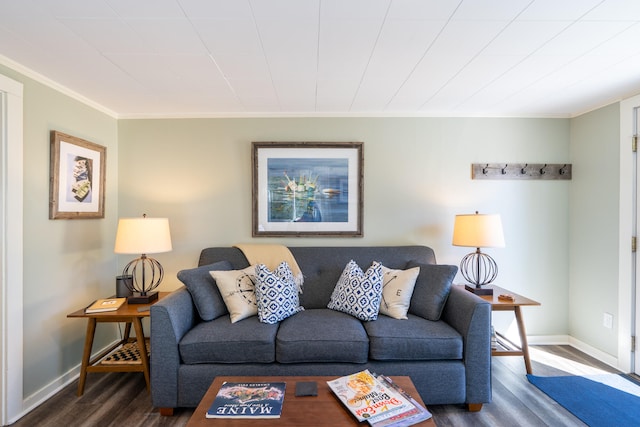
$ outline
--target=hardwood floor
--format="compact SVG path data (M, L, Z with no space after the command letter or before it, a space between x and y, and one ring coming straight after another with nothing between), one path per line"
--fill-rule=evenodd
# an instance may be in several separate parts
M76 396L77 382L72 383L12 426L19 427L65 427L86 426L97 427L144 426L183 427L192 414L193 409L176 409L174 417L162 417L152 405L150 396L146 390L144 380L140 373L108 373L88 375L85 393L81 398ZM438 427L494 426L586 426L583 423L528 382L525 375L524 363L521 357L493 357L492 365L493 402L484 405L481 412L469 413L463 405L434 405L429 406ZM582 375L618 372L612 368L569 346L531 346L531 352L534 375L549 376L573 374Z

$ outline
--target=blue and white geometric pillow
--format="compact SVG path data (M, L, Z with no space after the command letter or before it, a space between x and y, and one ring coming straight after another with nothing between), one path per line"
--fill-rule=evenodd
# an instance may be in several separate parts
M282 262L273 273L263 264L258 264L255 269L257 282L255 291L258 308L258 316L261 323L274 324L305 309L299 305L298 287L294 281L293 274L287 262Z
M327 307L334 310L344 312L364 321L375 320L377 319L380 306L383 284L382 264L375 260L364 274L362 270L355 261L351 260L345 268L334 289Z

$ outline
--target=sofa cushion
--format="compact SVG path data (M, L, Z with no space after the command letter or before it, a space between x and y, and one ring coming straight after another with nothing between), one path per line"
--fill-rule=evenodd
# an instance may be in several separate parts
M327 309L308 309L280 322L276 340L276 360L281 363L298 363L311 362L328 363L335 362L364 363L368 360L369 341L361 322L355 318L347 314Z
M279 264L273 273L265 264L258 264L256 267L256 297L258 308L258 317L261 322L265 323L274 324L305 309L299 305L298 288L295 282L292 271L286 261Z
M453 328L443 321L430 321L418 316L409 314L407 320L401 320L382 315L374 322L367 322L363 324L369 338L369 357L374 360L433 360L462 359L463 337Z
M384 266L382 267L383 279L383 284L382 297L380 305L380 313L396 319L407 319L407 315L416 280L419 274L420 268L416 267L406 270L391 269Z
M417 279L409 309L409 313L415 314L429 320L436 321L440 319L441 314L450 292L452 282L457 272L458 267L453 265L447 265L425 264L412 261L408 263L407 268L416 267L420 267L420 272Z
M223 316L209 322L201 322L185 334L179 344L179 351L184 364L219 363L270 363L275 361L275 337L279 326L262 323L254 316L232 324L229 316Z
M231 318L231 322L233 323L251 316L257 315L257 304L255 296L255 284L256 280L255 273L255 266L250 266L241 270L219 271L211 271L210 274L215 280Z
M227 260L214 263L195 268L182 270L177 273L178 279L185 285L192 297L195 306L202 320L209 321L214 319L227 313L227 309L221 296L215 281L209 272L217 270L231 270L232 266Z
M380 306L380 301L382 293L382 265L375 260L365 273L362 270L355 261L351 260L346 266L334 289L327 307L330 309L340 311L351 315L363 321L375 320L377 318Z

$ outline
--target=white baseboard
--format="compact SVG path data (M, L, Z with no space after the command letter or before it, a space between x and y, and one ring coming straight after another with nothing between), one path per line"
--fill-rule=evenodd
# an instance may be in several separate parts
M581 341L574 338L570 337L570 345L587 354L619 370L619 362L618 358L612 355L597 349Z
M527 340L530 345L570 345L570 337L567 335L555 335L553 336L527 336Z
M528 336L527 338L529 345L569 345L598 360L617 369L620 369L618 363L618 358L595 348L579 340L568 335L558 335L556 336Z
M79 364L74 367L56 379L23 400L22 411L15 419L10 420L11 424L15 422L26 415L47 400L67 386L79 378L81 365ZM117 340L114 342L95 352L95 354L98 354L117 342Z

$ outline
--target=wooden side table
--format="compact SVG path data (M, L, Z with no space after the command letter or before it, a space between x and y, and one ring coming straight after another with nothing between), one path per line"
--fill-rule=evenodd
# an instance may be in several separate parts
M67 318L84 318L88 320L77 395L81 396L84 391L87 373L92 372L144 372L148 392L150 389L149 359L146 349L146 340L142 325L142 319L150 316L150 310L138 311L140 307L149 307L149 304L125 304L115 311L86 314L84 308L68 314ZM124 337L119 341L91 359L91 353L97 324L106 322L119 322L126 323ZM120 346L130 342L136 342L139 352L141 361L137 363L120 364L110 365L99 363L103 358ZM171 292L160 292L159 297L155 302L167 296ZM130 337L132 323L136 334L135 339Z
M491 303L492 307L492 311L513 311L515 316L521 343L517 345L500 333L496 331L498 349L492 349L492 356L523 356L527 374L532 374L532 370L525 328L521 310L521 306L540 306L540 303L500 287L493 285L488 286L493 289L493 295L480 295L478 296ZM509 294L514 297L513 301L499 299L500 294Z

